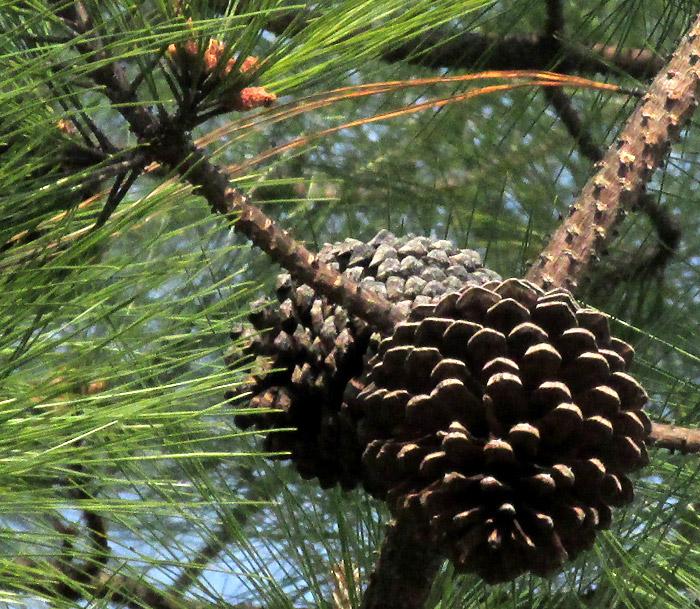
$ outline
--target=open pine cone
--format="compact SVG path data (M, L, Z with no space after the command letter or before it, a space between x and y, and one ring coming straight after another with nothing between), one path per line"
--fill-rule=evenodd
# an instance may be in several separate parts
M343 407L343 397L351 383L350 394L355 394L363 387L359 379L370 356L375 353L380 338L364 322L315 294L309 286L296 284L288 274L281 274L277 283L278 306L265 306L249 318L255 331L248 331L249 345L243 354L238 350L228 355L232 363L244 355L259 359L261 368L238 393L230 392L227 397L234 398L246 391L251 391L250 403L238 399L235 404L260 411L243 413L235 417L238 426L268 431L264 446L270 452L289 453L301 475L306 478L318 478L322 488L339 483L345 488L352 488L360 482L362 445L357 442L355 420ZM385 296L406 318L414 306L427 306L449 292L456 292L466 285L484 283L499 277L482 266L478 252L459 249L448 241L410 235L398 238L384 229L368 243L352 239L326 246L319 252L319 258L361 284ZM238 339L245 330L240 328L232 336Z
M648 463L645 442L652 425L642 409L648 398L642 387L626 372L634 354L629 344L610 336L608 318L598 311L580 307L565 289L546 292L527 282L513 279L470 288L443 298L435 307L418 307L379 348L371 363L366 385L347 405L360 420L359 442L368 446L363 455L366 488L388 502L394 514L422 522L427 540L449 556L458 571L476 573L489 583L509 580L528 570L546 576L593 544L596 531L611 526L611 508L633 500L633 486L627 474Z

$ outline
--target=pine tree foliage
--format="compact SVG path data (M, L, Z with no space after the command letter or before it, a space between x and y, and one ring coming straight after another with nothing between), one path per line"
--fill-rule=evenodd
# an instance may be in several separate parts
M238 430L233 421L247 400L224 400L252 371L246 358L227 368L226 353L241 351L228 333L253 310L260 295L270 297L279 268L216 215L178 169L153 162L148 147L124 118L133 101L110 98L94 75L102 67L115 65L143 109L174 118L229 179L312 251L349 237L367 241L383 228L449 240L480 252L487 266L505 277L522 277L594 169L590 145L604 153L652 79L697 16L694 3L631 0L607 2L444 0L330 0L309 4L276 1L163 0L77 3L90 28L78 32L71 19L77 4L64 0L8 0L0 6L0 202L0 489L0 599L6 606L192 608L224 607L359 607L389 520L386 508L359 490L322 489L300 479L288 463L266 460L257 432ZM634 371L653 399L648 413L655 421L699 427L700 235L697 210L699 137L695 118L650 184L644 206L630 212L576 297L611 314L615 332L636 347ZM526 574L509 584L490 586L441 566L425 607L692 607L700 589L700 513L697 457L651 447L651 464L635 476L636 500L615 514L613 529L598 536L595 547L548 580ZM363 96L363 85L465 75L483 70L555 71L614 85L624 90L556 88L585 133L575 134L552 97L535 84L490 92L477 89L518 80L433 82L419 86L380 86ZM222 42L223 54L200 96L205 51L211 39ZM277 99L250 109L240 92L257 86ZM411 112L419 104L471 93L471 98ZM246 57L258 57L251 72L240 69Z

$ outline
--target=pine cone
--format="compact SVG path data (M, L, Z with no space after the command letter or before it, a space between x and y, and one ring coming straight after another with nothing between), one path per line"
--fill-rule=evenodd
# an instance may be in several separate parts
M360 378L368 358L375 353L380 338L364 322L315 294L309 286L296 284L287 273L278 277L276 292L280 305L264 307L249 318L256 332L244 353L249 357L266 359L262 369L239 393L229 393L227 397L234 398L244 391L252 391L251 403L235 402L253 410L236 416L235 421L241 427L268 431L263 448L271 452L289 453L301 475L306 478L317 477L324 488L340 482L345 489L355 487L360 479L362 446L357 441L355 416L343 410L343 393L356 394L363 387ZM410 235L398 238L387 231L382 231L367 244L353 239L323 247L318 257L356 281L377 291L395 305L405 318L414 306L425 306L436 302L444 293L455 292L469 284L481 284L499 277L482 266L479 254L470 250L460 250L448 241ZM241 353L235 352L229 356L232 361L240 359ZM247 331L240 329L231 336L238 338Z
M652 426L642 409L648 398L642 387L626 373L634 353L628 344L610 336L608 318L598 311L580 307L565 289L546 292L527 282L511 279L475 287L445 297L434 307L417 311L381 344L371 363L366 386L348 405L364 414L359 431L359 442L368 446L363 455L366 489L387 502L395 515L414 519L424 527L426 543L433 543L450 558L459 572L475 572L489 583L507 581L527 571L547 576L594 543L596 531L611 526L611 507L631 502L634 488L627 474L648 463L645 442Z

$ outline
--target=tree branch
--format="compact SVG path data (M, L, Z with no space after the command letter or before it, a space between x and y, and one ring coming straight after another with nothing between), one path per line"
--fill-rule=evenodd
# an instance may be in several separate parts
M17 560L13 573L20 567L23 574L31 574L32 582L21 581L16 587L19 592L33 591L38 594L74 600L84 598L85 590L90 588L94 582L102 578L109 558L109 549L105 519L91 509L83 509L82 514L90 540L90 555L83 561L77 564L73 552L72 538L78 535L73 526L65 526L56 520L55 527L64 537L61 552L49 569L32 559L21 558ZM80 500L89 500L89 495L78 485L76 494ZM3 571L2 576L8 577L9 573Z
M235 229L247 237L273 260L289 271L297 280L308 285L334 303L343 306L352 314L366 320L374 327L386 333L391 333L398 315L387 300L375 293L358 285L331 267L319 261L317 257L294 239L288 231L283 230L257 207L250 203L250 199L237 189L230 186L228 179L221 169L212 163L188 140L186 135L176 126L163 125L162 136L151 140L153 159L177 170L209 203L213 211L226 217L233 225Z
M546 18L544 36L552 39L563 34L565 27L565 23L562 0L546 0Z
M174 585L169 589L161 590L147 583L144 579L110 572L107 567L110 556L105 519L91 509L83 509L83 516L91 543L90 555L80 562L76 562L73 552L74 545L72 540L78 533L72 526L66 527L57 521L55 526L65 537L61 551L56 560L48 564L25 558L10 562L9 568L0 570L0 581L8 588L21 594L31 593L50 599L59 598L74 601L108 599L110 604L135 609L204 609L212 607L212 603L197 602L183 597L183 591L189 583L184 581L182 586ZM76 482L75 497L82 502L93 499L85 491L80 482ZM248 609L265 609L264 606L239 605Z
M589 180L567 218L554 234L545 249L527 275L527 279L546 287L562 286L573 289L584 275L591 261L605 246L611 237L613 228L627 208L644 196L645 185L662 162L671 145L679 138L682 127L689 119L697 105L696 95L700 78L700 15L680 44L669 63L654 80L648 92L623 129L617 142L601 160L599 172ZM653 445L689 453L700 452L700 431L676 426L655 423L648 441ZM577 115L558 91L552 90L547 96L557 107L563 122L592 160L602 156L593 142L588 139ZM672 226L659 236L671 247L679 238Z
M638 199L639 207L648 216L656 230L660 243L651 256L642 256L635 265L636 269L633 274L650 273L663 268L680 244L680 229L667 211L644 192ZM543 87L544 96L552 106L572 138L576 141L580 152L594 164L602 161L605 152L594 140L589 131L584 125L572 104L570 99L562 89L554 87ZM545 25L545 35L549 37L552 49L561 52L561 42L565 33L565 22L561 0L547 0L547 17Z
M556 63L558 72L585 75L623 73L640 80L651 78L663 64L663 60L651 52L643 49L620 49L614 46L595 44L588 50L568 41L562 41L559 52L553 52L546 37L537 35L520 35L501 37L469 32L451 38L446 42L442 35L425 35L416 43L400 46L381 57L388 61L405 60L412 64L433 68L446 67L461 69L503 70L518 69L546 70Z
M697 104L696 95L700 73L700 18L698 18L666 67L656 77L642 103L632 115L623 129L617 142L607 153L598 172L584 187L569 216L557 230L527 275L528 279L545 287L562 286L573 290L586 272L593 256L598 255L608 241L625 208L636 201L643 192L654 171L661 165L670 147L679 137L683 126L691 116Z
M389 529L382 543L381 550L362 600L361 609L420 609L426 601L436 574L444 560L443 556L418 541L414 525L405 518L401 518L389 524Z
M605 74L624 74L643 81L652 77L664 66L664 59L647 49L625 48L595 43L588 49L571 41L561 40L558 48L552 48L549 35L525 34L501 37L493 35L471 32L456 33L448 30L439 30L422 34L383 53L381 59L388 62L405 61L410 64L433 69L448 68L464 70L549 70L556 64L558 72L584 75ZM267 22L266 28L277 35L290 35L304 28L307 23L302 13L290 13L276 17Z
M590 133L584 126L578 114L572 105L570 99L561 88L553 87L543 87L542 90L545 97L554 109L569 134L575 141L582 155L594 163L601 161L604 155L604 151L594 140Z
M117 575L102 571L94 578L84 581L70 580L72 574L60 568L47 569L45 565L24 559L18 559L11 570L7 569L0 572L3 584L6 588L21 594L34 594L51 599L61 598L72 601L109 599L110 604L136 609L203 609L206 605L185 599L180 595L171 596L145 583L142 578L134 578L123 575Z
M265 502L272 500L275 493L266 487L266 492L258 492L251 489L243 496L243 502L233 510L215 531L211 532L204 544L196 554L183 568L178 577L168 588L167 594L173 596L180 596L189 589L211 562L234 540L238 530L252 515L254 509L261 509ZM254 475L253 470L243 470L242 478L249 483ZM231 526L231 518L237 522L236 526Z
M223 550L234 538L234 528L224 522L217 530L213 532L206 544L198 551L193 559L185 566L177 579L169 588L169 592L175 595L180 595L185 591L190 588L210 562L218 556Z
M87 60L93 60L99 64L89 74L128 123L151 159L175 170L192 185L197 193L205 198L213 211L226 217L237 230L287 270L299 281L307 284L333 302L344 307L351 313L369 321L372 326L388 334L392 330L397 316L386 299L360 286L324 263L269 218L236 188L232 187L223 171L207 159L203 152L195 147L186 131L187 127L164 115L156 118L147 106L142 104L127 82L123 71L101 49L98 41L75 44ZM87 14L78 2L77 8L67 8L60 11L65 19L72 24L78 34L86 34L93 29Z
M629 276L650 275L663 270L680 245L681 233L680 227L669 211L647 193L641 192L636 203L636 208L648 217L658 237L658 242L653 251L637 256L634 262L630 263L631 269ZM571 136L575 140L582 155L594 163L600 162L604 156L604 150L596 143L571 103L570 99L562 89L554 87L543 87L542 90L546 98L555 110L561 121ZM614 271L606 280L614 281Z
M678 451L683 454L696 454L700 453L700 430L667 424L652 423L652 431L648 440L649 444L668 449L672 451Z

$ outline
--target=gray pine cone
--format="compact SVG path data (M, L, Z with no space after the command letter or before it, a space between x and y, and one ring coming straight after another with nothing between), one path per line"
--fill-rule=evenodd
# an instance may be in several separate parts
M229 392L227 398L237 398L244 391L251 391L250 401L235 400L245 411L235 417L236 424L245 429L253 427L267 432L264 448L284 459L291 458L303 478L317 478L323 488L339 483L345 488L354 488L361 479L361 457L364 447L358 440L356 415L344 407L344 395L356 395L363 387L361 379L366 361L375 353L380 337L369 329L366 323L314 293L308 286L296 284L288 274L278 276L276 293L279 304L264 306L249 318L254 329L239 328L231 334L234 339L246 334L251 341L243 354L238 349L228 356L233 363L243 356L257 359L261 368L239 392ZM397 306L405 319L413 309L431 305L447 293L455 293L466 285L479 285L498 278L497 274L483 267L478 252L459 249L449 241L410 235L398 238L384 229L368 243L350 239L323 247L318 257L356 281L380 293Z

